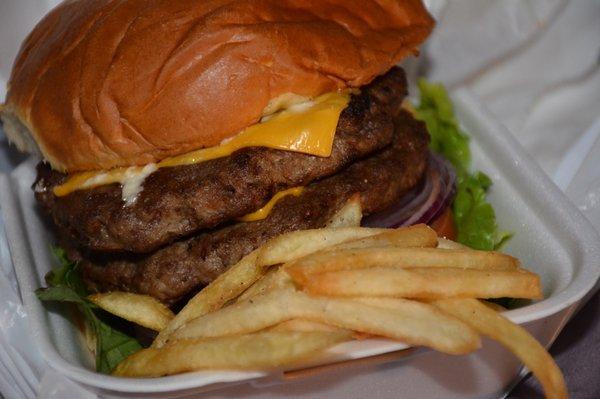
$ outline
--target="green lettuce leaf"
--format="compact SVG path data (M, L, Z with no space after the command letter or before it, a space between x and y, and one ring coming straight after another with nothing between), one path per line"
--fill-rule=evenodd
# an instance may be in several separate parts
M142 348L138 341L120 331L113 328L96 314L97 307L87 299L87 291L79 276L77 263L70 261L62 248L53 248L53 252L61 265L47 274L46 279L48 287L36 290L37 297L43 301L53 301L74 303L84 316L86 321L96 336L96 370L103 373L111 373L118 364L128 356L136 352Z
M457 231L457 241L474 249L487 250L499 249L512 235L508 233L499 232L493 207L487 200L487 193L492 184L491 180L484 172L471 172L471 155L469 145L469 136L461 130L460 126L455 116L452 103L443 85L430 83L423 79L418 81L421 97L420 102L415 111L416 118L424 122L431 136L430 148L443 156L454 166L457 176L457 193L452 205Z
M47 284L51 287L66 287L71 289L80 297L85 298L88 294L84 284L81 280L77 268L77 264L69 260L65 251L59 247L52 247L52 251L60 266L49 272L45 278Z

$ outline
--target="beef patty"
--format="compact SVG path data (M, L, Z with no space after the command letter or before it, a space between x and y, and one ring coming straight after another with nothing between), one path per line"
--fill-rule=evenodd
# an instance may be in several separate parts
M36 198L46 212L51 216L61 235L70 239L75 246L88 250L109 252L120 251L147 253L204 229L209 229L258 209L278 191L295 186L305 185L317 179L332 175L352 163L389 145L392 139L393 117L406 93L405 73L397 67L362 89L361 94L353 95L347 108L341 113L330 158L265 148L249 148L238 151L228 157L192 165L162 168L152 174L145 180L142 191L134 204L125 206L121 196L121 187L117 184L107 185L91 189L76 191L64 197L56 197L52 192L52 187L65 181L66 175L53 171L45 163L38 166L38 178L35 184Z
M359 192L364 214L380 211L389 206L418 182L426 166L428 138L424 125L405 112L400 112L395 121L395 129L391 145L371 157L358 161L339 173L310 184L299 197L289 196L278 202L268 217L260 221L235 224L185 240L174 243L149 255L106 259L94 258L81 260L82 277L92 291L122 290L151 295L169 305L195 292L213 280L230 266L269 239L283 233L296 230L323 227L335 212L355 193Z

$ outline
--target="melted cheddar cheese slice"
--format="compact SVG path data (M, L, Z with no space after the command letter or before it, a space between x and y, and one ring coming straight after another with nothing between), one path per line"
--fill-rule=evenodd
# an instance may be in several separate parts
M261 220L266 218L271 212L274 206L282 199L287 196L293 195L294 196L298 196L304 191L304 187L296 187L288 189L276 193L263 207L254 212L239 218L238 220L244 222L249 222Z
M287 104L285 109L264 117L259 123L250 126L237 135L216 146L195 151L166 159L153 166L151 169L193 164L227 156L240 149L250 147L265 147L309 154L322 157L330 156L336 129L342 110L349 104L351 91L326 93L312 100L293 104ZM148 173L148 165L144 167L118 168L107 171L98 171L84 172L72 175L66 182L53 188L54 195L64 196L74 191L114 183L120 183L125 187L131 179L139 183L139 175Z

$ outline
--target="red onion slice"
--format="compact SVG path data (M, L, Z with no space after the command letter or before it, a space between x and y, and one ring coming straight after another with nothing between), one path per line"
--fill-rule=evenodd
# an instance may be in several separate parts
M440 156L430 152L428 158L428 165L422 181L415 187L399 199L397 203L382 211L368 216L363 219L363 226L372 227L400 227L431 222L441 215L446 208L450 205L455 195L456 177L454 170L448 162Z

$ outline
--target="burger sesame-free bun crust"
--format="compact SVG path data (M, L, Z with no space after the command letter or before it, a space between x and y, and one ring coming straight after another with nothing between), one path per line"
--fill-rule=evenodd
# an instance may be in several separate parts
M433 20L418 0L238 0L166 0L160 1L138 0L117 1L97 0L71 0L63 3L44 18L24 42L12 72L4 115L6 133L22 149L39 150L55 169L69 172L145 164L196 149L216 145L258 120L268 101L285 93L313 96L337 89L364 85L416 50L433 28Z

